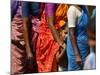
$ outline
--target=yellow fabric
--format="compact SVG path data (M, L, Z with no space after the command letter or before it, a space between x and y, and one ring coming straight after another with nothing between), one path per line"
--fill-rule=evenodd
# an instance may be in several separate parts
M62 27L66 22L64 20L60 20L59 23L60 26Z

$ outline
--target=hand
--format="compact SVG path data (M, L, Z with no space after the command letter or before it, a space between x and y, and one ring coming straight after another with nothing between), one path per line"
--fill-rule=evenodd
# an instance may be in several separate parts
M32 53L30 52L28 52L27 55L27 61L29 64L33 64L34 58Z
M60 46L64 49L66 48L66 44L64 43Z
M26 48L27 59L29 59L33 58L33 54L30 46L29 46L27 43Z
M59 57L59 53L57 53L56 56L56 60L59 65L60 58Z
M28 54L27 52L27 56L28 60L29 60L33 59L33 55L30 51Z
M76 55L76 62L80 67L82 70L83 62L82 64L82 60L80 56L81 55Z

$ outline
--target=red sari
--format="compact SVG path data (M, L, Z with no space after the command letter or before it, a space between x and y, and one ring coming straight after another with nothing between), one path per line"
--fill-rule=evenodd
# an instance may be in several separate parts
M48 26L45 16L45 14L43 14L41 19L41 23L38 30L39 35L38 36L36 47L36 59L38 66L38 71L41 72L47 72L56 71L56 65L57 67L55 60L54 62L56 54L59 49L59 45L58 44L54 39L52 35L51 31Z
M38 66L38 72L57 72L57 66L58 68L56 60L56 55L59 50L59 46L60 47L56 41L54 39L50 29L48 26L48 24L46 19L46 15L47 14L43 13L39 27L38 32L38 36L36 46L36 59ZM67 11L68 7L67 5L63 5L63 4L58 7L60 8L56 11L56 19L57 17L56 21L56 25L55 23L56 28L62 27L58 25L61 24L61 25L65 23L63 22L66 17L65 15ZM61 14L63 14L62 18L61 17L60 18ZM58 14L57 12L58 11L60 12ZM63 10L62 9L63 7L64 9ZM64 11L64 12L65 13L61 12ZM59 10L62 10L62 11L61 11Z

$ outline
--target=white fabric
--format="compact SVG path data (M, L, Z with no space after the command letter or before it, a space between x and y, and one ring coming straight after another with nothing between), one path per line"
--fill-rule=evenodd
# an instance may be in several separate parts
M84 69L86 70L95 69L96 67L96 60L95 55L92 51L87 57L85 62L84 65Z
M70 6L67 13L68 19L68 27L70 28L71 27L75 27L76 26L76 22L79 17L80 17L82 13L76 6L72 5L73 6Z

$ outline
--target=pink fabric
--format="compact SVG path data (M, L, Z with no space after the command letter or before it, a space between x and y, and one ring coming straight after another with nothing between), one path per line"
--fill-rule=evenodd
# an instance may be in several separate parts
M27 63L26 58L26 52L24 48L24 50L17 47L16 45L12 44L11 47L11 73L14 74L19 73L23 74L25 72L33 72L35 71L33 69L37 68L35 67L37 66L33 67L35 66L27 66L26 68L26 61ZM19 41L22 46L25 47L25 44L23 34L23 25L22 14L21 10L22 12L22 8L23 7L19 6L17 13L14 17L12 21L11 26L12 27L11 30L12 28L11 33L11 39L14 40ZM40 22L38 18L34 17L32 17L32 22L31 20L32 24L32 35L33 39L32 37L32 42L31 42L33 46L35 45L37 36L37 33L34 32L38 32L38 28L40 24L39 25ZM34 71L30 71L32 70L33 70ZM29 69L31 68L31 70Z
M46 9L45 9L47 17L48 16L53 16L54 15L53 12L55 12L55 5L57 4L52 3L48 3L46 4L45 5Z
M12 74L19 73L24 73L25 69L25 56L26 58L25 50L23 50L19 48L13 44L11 46L11 72ZM11 38L12 40L16 40L20 42L23 47L25 44L23 38L23 32L22 34L23 30L23 23L21 15L21 7L19 6L17 13L14 17L12 22L11 25L12 28L11 33Z

